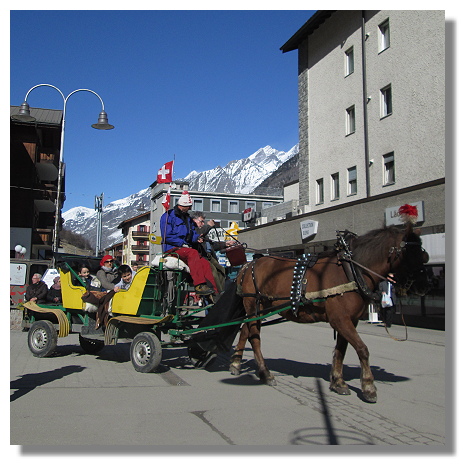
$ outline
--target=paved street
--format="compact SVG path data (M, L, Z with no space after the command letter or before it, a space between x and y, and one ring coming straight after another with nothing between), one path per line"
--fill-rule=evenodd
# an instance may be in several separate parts
M279 446L339 445L400 446L408 450L445 452L451 446L446 432L453 423L445 423L445 332L408 327L408 341L391 340L382 325L360 322L359 331L371 353L371 363L378 390L378 403L370 404L361 400L359 361L351 348L346 357L345 378L351 389L351 396L340 396L328 390L329 369L334 342L332 329L327 324L305 325L286 323L265 328L262 335L264 355L277 380L277 387L260 385L255 375L251 349L247 351L242 375L234 378L228 371L228 355L221 356L206 370L196 370L190 365L185 348L164 349L161 367L155 374L142 374L135 371L129 359L129 343L106 347L97 355L85 355L78 344L78 335L60 338L56 354L49 358L34 358L27 347L27 333L16 330L10 331L11 389L11 444L23 446L22 452L33 451L37 445L67 446L78 445L96 446L119 445L121 450L131 450L135 445L178 446L277 446L269 449L287 449ZM405 327L394 325L390 331L398 338L405 338Z

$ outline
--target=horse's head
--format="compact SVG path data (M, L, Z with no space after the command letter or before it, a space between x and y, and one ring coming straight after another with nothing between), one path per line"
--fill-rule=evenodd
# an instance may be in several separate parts
M419 231L414 231L411 224L407 224L407 227L398 246L390 250L390 261L393 262L393 258L400 260L397 264L396 275L397 283L411 292L417 295L425 295L429 288L429 282L426 270L424 264L429 261L429 255L422 247L422 243Z

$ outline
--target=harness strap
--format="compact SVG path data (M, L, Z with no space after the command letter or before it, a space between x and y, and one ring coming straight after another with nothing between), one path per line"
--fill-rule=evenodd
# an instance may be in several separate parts
M314 292L307 292L304 297L308 300L319 299L319 298L323 299L331 296L340 295L347 292L356 291L358 288L356 282L353 281L348 283L343 284L333 287Z
M309 253L307 254L303 254L302 258L298 258L293 272L293 280L291 288L291 300L292 312L296 317L300 305L303 299L306 286L305 277L306 270L313 267L316 263L318 259L318 255Z

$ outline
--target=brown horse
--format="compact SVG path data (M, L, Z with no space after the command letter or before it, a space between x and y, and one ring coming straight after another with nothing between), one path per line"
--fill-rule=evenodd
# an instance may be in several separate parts
M298 323L328 322L337 334L330 376L330 389L340 394L351 394L343 378L343 362L348 343L356 350L361 366L361 383L364 400L376 403L377 395L374 380L369 364L369 351L357 332L356 327L370 301L379 299L374 291L379 281L392 271L399 283L408 287L413 283L418 294L424 295L427 285L427 279L423 264L429 260L426 252L422 249L419 235L413 232L412 224L408 224L405 231L391 227L375 230L359 237L347 232L339 232L336 250L320 255L316 262L309 260L299 264L298 260L269 256L256 259L243 267L237 278L238 294L242 296L245 311L248 317L256 316L259 311L291 303L291 308L279 314L285 318ZM275 379L267 367L261 352L260 341L261 320L243 324L238 343L231 359L230 372L235 375L240 374L242 356L247 339L251 342L261 381L271 385L275 385Z

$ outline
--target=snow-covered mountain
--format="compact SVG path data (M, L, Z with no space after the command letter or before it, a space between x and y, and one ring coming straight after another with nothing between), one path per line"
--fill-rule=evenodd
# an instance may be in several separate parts
M214 169L201 172L192 171L183 179L189 182L190 191L201 191L230 193L249 194L285 162L298 153L298 144L287 152L276 150L269 146L260 149L251 155L243 159L230 161L225 167L218 166ZM151 188L145 188L139 192L113 202L103 207L102 218L102 248L108 247L122 240L121 230L117 228L121 222L136 216L150 209L150 200ZM95 209L83 207L75 207L63 213L64 228L87 238L94 247L96 239L97 219Z
M185 179L190 182L190 190L213 192L217 192L249 194L281 165L293 156L298 153L298 144L287 152L275 150L270 145L260 149L248 157L243 159L230 161L225 167L216 166L216 168L198 173L194 171L188 174Z

